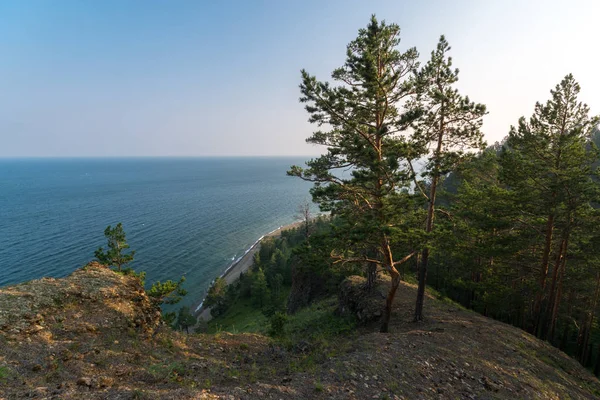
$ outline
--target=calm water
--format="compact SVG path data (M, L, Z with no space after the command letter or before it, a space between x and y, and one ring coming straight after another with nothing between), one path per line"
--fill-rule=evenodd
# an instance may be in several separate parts
M0 160L0 286L38 278L44 276L63 277L92 259L94 250L105 243L103 232L106 226L122 222L130 245L136 252L133 268L147 271L147 282L187 276L186 287L190 293L184 303L196 303L214 278L220 274L260 236L280 226L294 221L298 205L308 198L310 184L284 175L290 165L302 163L306 158L138 158L134 159L46 159Z

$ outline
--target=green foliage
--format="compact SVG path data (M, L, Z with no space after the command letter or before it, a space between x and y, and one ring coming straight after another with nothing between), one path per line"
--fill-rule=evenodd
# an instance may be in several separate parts
M211 315L215 317L221 314L225 311L228 306L227 297L227 285L226 281L222 277L218 277L213 283L210 288L204 301L204 305L207 307L211 307Z
M263 262L268 262L271 258L276 248L275 240L271 238L267 238L261 242L260 247L257 258L255 258L255 265L258 267L262 266Z
M144 286L146 281L146 273L145 271L137 272L131 268L128 267L121 270L116 271L116 272L126 276L132 276L138 278L142 286Z
M263 270L259 268L259 269L252 274L252 282L251 287L252 297L255 302L255 304L261 308L269 304L271 294Z
M340 316L335 313L338 305L337 297L329 297L312 303L307 307L300 310L292 316L290 316L286 325L286 330L288 338L292 342L297 342L303 340L314 342L325 340L342 335L351 334L355 332L356 326L356 319L351 316Z
M8 367L4 366L0 366L0 382L5 382L13 375L11 370Z
M467 151L483 149L482 117L486 114L486 107L482 104L477 104L460 95L455 85L458 80L458 69L452 69L452 60L448 55L450 47L444 36L441 36L436 50L431 53L431 58L417 74L416 98L410 101L408 106L422 115L413 123L414 131L412 139L420 154L430 156L421 175L425 178L429 178L429 190L427 195L422 183L415 179L415 183L427 202L427 216L425 226L425 244L422 251L419 269L419 285L414 320L418 321L423 319L424 294L430 253L432 246L427 241L444 232L434 230L434 224L436 209L437 191L442 177L451 171L465 159Z
M149 366L147 370L153 376L158 379L169 380L175 382L180 380L180 377L185 375L187 371L185 365L178 362L174 362L169 364L162 363Z
M451 48L443 35L439 39L436 50L432 51L430 59L417 74L416 97L411 103L410 107L415 109L421 116L413 122L414 132L411 139L418 145L421 154L429 154L429 147L434 149L430 155L424 171L424 175L433 178L449 173L464 159L468 151L475 150L480 150L484 148L483 135L481 131L482 117L487 113L485 105L472 102L468 97L460 95L455 85L458 80L458 69L452 69L452 58L447 55Z
M175 312L164 312L162 316L163 321L169 326L174 327L176 319L177 319L177 313Z
M504 141L489 148L470 161L454 169L448 181L450 192L445 194L443 201L451 218L439 220L439 228L444 232L444 239L435 242L436 250L430 282L442 292L466 306L498 319L518 326L576 356L584 366L592 366L591 348L600 342L600 328L597 323L600 259L598 255L600 212L598 205L600 190L595 169L599 161L597 148L595 144L598 119L589 115L589 108L577 100L580 89L572 76L568 74L551 92L551 98L545 103L536 103L533 114L529 119L521 118Z
M265 238L261 243L260 249L254 256L255 264L245 273L241 274L239 280L229 285L225 285L225 280L216 280L205 301L206 305L210 307L213 318L209 323L208 332L221 330L243 332L267 332L270 318L276 313L285 309L285 303L290 290L292 265L296 249L304 245L306 238L304 229L291 229L283 232L279 238ZM313 225L315 232L329 224L322 220L316 220Z
M121 223L118 223L113 229L110 225L104 230L104 235L107 239L107 249L106 251L101 247L97 249L94 253L99 262L108 266L116 266L119 271L121 271L123 265L133 261L134 253L134 250L127 254L123 252L129 248L129 246L126 241L126 236Z
M255 303L251 297L241 297L236 301L222 314L212 319L208 322L207 333L215 333L225 331L232 333L235 332L259 332L266 333L264 328L268 326L268 320L260 308L256 307Z
M144 287L145 283L146 277L146 272L135 272L131 267L123 268L123 266L132 261L135 252L131 251L128 255L123 252L129 248L129 246L126 241L126 235L120 222L113 228L109 225L105 230L104 234L108 241L107 251L104 251L102 247L95 251L95 256L99 262L108 266L116 266L117 270L115 272L123 275L136 277ZM146 293L157 305L168 304L172 305L177 303L188 293L182 286L186 278L182 277L179 281L176 282L169 280L163 283L159 281L154 283ZM163 315L163 319L169 326L174 324L176 316L174 312L168 312Z
M306 142L326 146L326 154L306 162L307 168L292 166L287 174L315 183L311 191L313 200L323 211L329 211L341 221L345 221L344 228L339 230L338 242L331 253L338 263L350 262L365 266L381 266L393 276L390 297L395 293L400 278L391 243L403 235L403 225L395 217L401 214L410 214L413 210L396 208L401 204L409 204L394 198L407 196L411 176L406 165L408 161L419 157L419 147L405 137L405 132L423 112L419 107L405 108L400 106L411 99L416 88L414 74L418 68L418 53L414 47L403 52L398 49L400 42L400 29L397 25L380 22L373 16L367 28L359 30L358 37L347 46L346 63L332 72L332 77L338 86L319 81L303 70L300 88L310 122L329 129L315 131ZM386 330L392 308L387 306L382 331Z
M189 333L189 328L194 326L197 322L197 318L192 314L188 306L182 306L179 310L175 324L176 328L184 330Z
M288 320L287 314L280 312L275 312L271 317L269 321L270 326L269 331L269 335L276 337L282 336L285 332L285 326Z
M329 218L315 221L313 225L313 232L308 241L304 241L294 248L289 262L295 269L297 278L303 275L313 277L315 281L319 282L322 295L337 293L338 286L344 278L350 275L359 275L365 272L363 265L359 263L336 262L331 258L332 251L338 250L341 244L345 243L344 238L349 229L346 227L347 221L341 218ZM312 290L311 295L318 295L320 290Z
M179 281L175 282L175 281L168 280L163 283L159 281L155 282L147 292L148 296L157 304L167 304L172 305L177 303L188 293L182 286L185 281L185 277L182 277Z
M283 283L284 279L282 275L278 272L272 279L270 285L272 298L271 301L274 305L281 302L281 298L283 287Z
M322 383L320 382L315 382L315 391L318 392L322 392L324 391L324 387Z
M580 90L572 75L568 75L552 92L552 99L545 104L536 103L534 113L528 122L523 116L516 127L512 127L500 158L502 178L505 183L510 186L528 211L542 214L574 211L578 204L589 202L591 193L591 165L597 158L596 149L587 146L592 130L599 120L590 117L587 105L577 102L577 96Z

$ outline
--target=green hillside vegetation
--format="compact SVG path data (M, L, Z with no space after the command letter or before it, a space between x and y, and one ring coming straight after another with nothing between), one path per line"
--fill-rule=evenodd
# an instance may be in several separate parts
M600 327L598 320L600 285L599 233L598 138L598 120L578 98L581 88L572 75L566 75L550 93L549 100L534 104L532 117L519 119L502 142L487 148L483 142L482 119L487 109L456 90L459 73L450 55L451 48L443 35L428 62L420 66L416 49L400 50L400 27L373 19L348 46L346 62L332 73L333 82L323 82L303 70L301 92L311 122L320 127L307 141L325 147L325 155L308 161L306 167L292 166L288 174L315 183L311 195L322 210L332 212L327 234L310 236L295 252L297 263L292 284L302 288L309 298L299 302L305 306L319 296L336 292L319 287L319 282L341 282L340 277L361 276L365 278L363 297L368 298L377 284L378 274L384 272L392 280L380 315L364 316L365 305L351 299L349 308L363 306L359 320L379 319L381 332L388 332L395 297L401 280L418 282L413 319L417 322L427 318L427 306L423 298L426 283L436 288L441 294L485 315L516 326L567 352L598 374L600 370ZM254 302L263 308L273 283L272 273L268 284L256 287ZM299 292L292 290L288 299L288 314L296 313ZM261 270L267 270L262 257L256 263L255 277L262 282Z
M205 305L211 308L212 319L207 326L200 325L197 331L213 333L223 331L234 333L239 332L253 332L268 333L272 322L285 319L287 304L292 288L293 273L302 263L302 254L307 252L306 246L307 229L303 226L283 231L279 237L269 237L260 242L260 250L255 254L253 266L245 273L241 274L239 280L228 286L222 278L216 279L206 295ZM310 235L323 236L329 235L330 225L328 218L320 217L309 221ZM337 285L343 279L343 275L337 274L337 281L332 283L329 291L322 294L333 294Z
M428 62L421 66L415 49L400 50L400 27L373 19L348 46L346 63L331 74L335 84L320 81L303 70L301 92L310 121L321 127L306 141L326 147L325 155L307 162L307 168L293 166L288 174L316 183L312 191L313 200L332 215L333 227L329 251L333 263L356 264L367 279L367 294L376 270L383 270L393 278L384 307L381 330L387 333L396 286L403 276L415 276L418 283L414 321L428 318L422 295L427 282L444 294L484 314L512 324L570 353L585 366L600 371L600 327L597 322L600 273L598 253L599 191L596 167L598 163L597 136L598 117L591 115L589 107L578 100L580 87L572 75L568 75L551 91L549 101L535 103L531 118L520 118L502 143L486 149L482 139L482 117L487 113L484 105L472 101L455 89L459 74L450 55L451 48L443 35ZM341 168L351 169L350 177L340 178L335 172ZM415 169L415 162L426 162L420 170Z

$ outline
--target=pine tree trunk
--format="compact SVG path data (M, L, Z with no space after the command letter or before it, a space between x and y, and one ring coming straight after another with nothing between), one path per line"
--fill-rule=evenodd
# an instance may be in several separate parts
M557 308L560 295L557 291L560 277L559 278L559 273L562 269L564 255L565 257L567 240L563 238L560 243L559 249L556 255L556 259L554 265L550 287L550 291L545 309L542 316L540 328L542 337L547 340L552 338L550 331L554 331L551 327L556 317Z
M423 315L424 295L426 282L429 253L429 248L427 245L423 250L419 272L417 297L415 310L414 321L417 322L423 320ZM431 233L433 229L433 225L435 213L435 204L437 187L439 179L439 171L437 165L434 170L430 191L428 206L428 211L426 223L426 233ZM440 125L440 131L438 137L437 147L435 153L435 163L438 164L440 159L443 141L443 122ZM443 108L442 109L442 120L443 121Z
M600 346L599 344L596 357L596 361L594 369L594 375L598 377L600 374Z
M558 311L560 306L560 302L562 297L562 286L564 275L565 262L562 262L561 273L560 279L558 284L558 288L554 302L550 324L548 331L548 335L547 339L552 343L554 342L555 330L557 322L558 315Z
M566 350L568 343L569 326L567 323L564 328L562 336L561 341L559 348L562 351L566 351Z
M597 273L596 282L596 287L593 300L592 301L589 314L585 324L585 328L584 333L581 344L582 350L582 354L580 358L581 364L585 366L587 361L588 361L589 349L588 349L591 330L595 316L595 310L597 305L598 299L600 292L600 273Z
M394 265L392 254L387 237L384 236L382 245L382 249L384 252L385 265L389 272L391 277L391 286L386 299L385 308L380 332L385 333L389 332L389 322L391 317L393 302L400 280L400 276Z
M526 332L527 328L526 323L527 309L527 305L524 305L521 316L521 329L525 330Z
M386 301L384 313L381 327L379 332L386 333L389 331L389 322L391 317L393 302L400 281L400 277L396 269L392 267L392 271L390 271L391 278L391 286L387 296Z
M421 260L421 264L419 270L418 288L415 312L414 319L415 322L423 320L423 315L424 295L426 280L427 270L427 266L429 254L429 248L426 247L422 253Z
M585 316L582 322L582 326L579 333L578 340L578 357L580 364L584 364L587 353L588 340L589 336L588 329L589 315Z
M377 272L377 264L375 263L369 263L367 270L367 289L370 293L372 291L375 285L375 283Z
M560 274L558 284L558 289L555 297L553 303L552 313L548 335L548 339L552 342L554 339L559 307L562 296L562 292L565 273L567 259L566 257L568 249L569 235L564 239L563 250L562 248L563 254L560 267Z
M559 347L562 351L566 351L568 344L569 325L568 321L565 325L562 338L561 340L560 347ZM571 289L567 298L567 315L571 315L572 313L573 301L573 290Z
M385 265L392 278L391 282L391 286L386 299L385 307L380 332L386 333L389 329L389 323L392 312L393 301L400 282L400 275L395 265L400 265L406 262L412 258L415 252L411 253L395 263L394 263L391 250L387 236L384 240L385 257L387 265Z
M538 331L541 321L542 302L546 285L550 256L552 240L554 228L554 214L550 214L547 219L545 239L545 243L542 258L539 280L539 286L534 305L534 324L533 331L536 336L540 336Z
M582 355L583 351L582 348L583 341L584 342L585 321L586 320L582 321L582 326L579 328L577 338L576 344L577 344L576 352L576 356L579 362L581 363Z
M592 343L589 343L587 347L584 361L582 365L586 368L589 368L591 363L591 358L593 347Z

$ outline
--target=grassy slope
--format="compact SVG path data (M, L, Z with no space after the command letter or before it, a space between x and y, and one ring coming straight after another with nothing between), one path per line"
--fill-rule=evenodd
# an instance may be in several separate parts
M237 301L222 315L208 322L208 326L207 333L230 332L228 333L250 332L248 333L264 332L267 324L267 319L263 314L261 310L255 307L251 298L244 298Z
M220 332L237 333L245 332L248 333L261 333L266 334L268 330L268 319L258 307L256 306L251 298L239 298L230 306L224 314L210 320L207 324L206 333L216 333ZM282 288L281 294L282 302L281 307L285 306L284 301L289 295L291 288L290 286Z
M135 325L143 309L138 307L139 295L124 299L120 294L126 286L112 290L106 285L102 296L87 297L78 296L83 279L79 274L77 283L62 285L72 294L56 304L52 301L23 314L18 333L11 325L0 326L0 398L20 398L30 396L70 399L141 398L200 399L204 398L245 399L372 399L591 399L600 397L600 382L563 353L517 329L470 312L449 303L427 298L427 321L420 324L410 323L416 288L403 283L398 293L390 334L379 334L376 326L354 330L346 319L332 315L336 299L326 299L299 313L290 320L286 337L276 340L257 334L215 334L185 335L162 328L150 334L146 325ZM12 302L29 299L26 287L0 289L0 304L3 296ZM126 284L129 278L118 278L111 283L118 285ZM106 279L111 280L110 271L105 271Z

